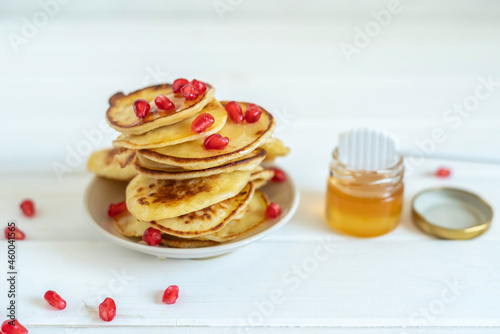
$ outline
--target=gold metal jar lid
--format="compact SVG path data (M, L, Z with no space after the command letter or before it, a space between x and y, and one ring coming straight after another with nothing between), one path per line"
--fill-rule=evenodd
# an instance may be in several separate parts
M461 189L441 187L422 191L413 197L412 206L412 216L415 224L425 233L445 239L463 240L475 238L487 231L490 226L493 216L493 211L491 206L476 194Z

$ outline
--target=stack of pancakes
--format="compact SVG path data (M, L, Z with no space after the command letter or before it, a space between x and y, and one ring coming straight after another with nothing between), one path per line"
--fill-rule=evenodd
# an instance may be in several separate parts
M121 234L131 237L141 237L147 228L154 227L162 232L162 243L171 247L203 247L231 240L256 227L266 220L266 209L269 204L267 196L258 189L267 183L274 175L274 170L260 164L290 152L279 139L272 138L275 122L273 116L263 108L261 116L257 122L235 124L228 115L224 107L227 102L215 100L213 87L207 84L207 90L194 101L188 101L179 94L174 94L170 84L163 84L142 89L126 95L119 93L110 98L110 106L106 115L108 124L122 134L112 143L115 148L94 153L89 159L88 168L103 177L124 180L131 179L126 190L126 204L128 211L113 217L115 226ZM196 133L191 130L192 121L201 113L210 113L214 119L213 124L202 133ZM216 133L229 138L229 144L223 150L205 149L204 138ZM138 118L133 109L133 102L138 99L143 99L150 102L150 111L145 118ZM175 105L175 110L169 111L158 110L153 101L159 95L166 95ZM244 114L249 104L239 102Z

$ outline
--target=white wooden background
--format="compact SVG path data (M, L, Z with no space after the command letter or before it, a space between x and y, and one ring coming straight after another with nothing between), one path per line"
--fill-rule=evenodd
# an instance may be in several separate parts
M405 210L401 225L387 236L364 240L339 235L327 227L322 217L329 156L339 133L355 126L378 126L394 133L404 146L417 147L415 142L429 139L434 128L443 128L448 138L436 148L500 155L500 86L496 88L455 130L442 118L448 109L474 95L482 77L500 81L500 1L401 1L402 11L348 63L339 45L353 42L355 31L373 20L371 12L387 9L387 1L220 1L234 7L219 18L212 1L67 1L16 54L8 40L9 33L20 34L24 23L42 10L38 1L5 1L0 4L0 87L1 95L0 150L0 217L3 222L14 218L29 237L19 244L19 319L34 333L165 333L164 325L173 333L276 333L331 332L332 328L344 333L496 333L500 331L500 230L496 217L488 233L473 241L440 241L424 235L413 226L409 214L409 201L417 191L440 184L467 188L485 197L500 212L499 167L449 162L454 177L442 181L431 174L443 161L425 161L406 179ZM180 76L205 80L216 86L218 99L237 99L261 104L279 116L279 136L292 148L292 154L280 162L299 184L302 200L298 213L286 227L269 237L229 255L207 260L161 260L114 246L94 233L83 218L82 194L92 175L86 174L83 155L59 181L51 166L55 162L64 163L69 150L85 149L85 133L100 128L109 96L119 90L129 91L146 84L172 80ZM118 316L109 325L97 318L96 306L107 295L117 300ZM68 300L68 309L60 312L50 309L43 300L45 290L54 289ZM33 197L39 210L35 219L22 218L17 206L24 197ZM161 305L160 293L171 283L181 286L177 305ZM107 134L90 146L94 149L106 146L116 134ZM331 250L320 263L313 257L319 246ZM7 304L6 285L2 278L1 309ZM283 294L278 304L270 302L275 293ZM300 278L293 271L304 267L308 269ZM450 290L450 282L458 287Z

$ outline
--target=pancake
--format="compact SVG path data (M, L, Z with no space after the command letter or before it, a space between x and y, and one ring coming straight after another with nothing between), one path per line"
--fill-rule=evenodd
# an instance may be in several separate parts
M209 240L219 242L225 242L236 238L254 229L266 221L266 209L269 204L269 200L265 194L260 191L256 191L250 203L244 211L244 215L239 219L233 220L223 228L213 233L200 237L196 237L196 240Z
M254 169L251 173L250 179L254 184L256 189L259 189L268 183L268 181L274 177L274 173L275 173L273 169L266 168L259 166L259 168L258 169Z
M264 168L260 166L259 167L261 168L253 170L250 176L250 181L263 180L268 181L274 177L274 170L269 168Z
M205 208L209 206L235 196L247 185L251 173L247 171L233 171L235 172L218 174L203 178L199 178L183 180L166 180L152 179L142 175L136 176L128 185L126 189L126 204L128 209L134 217L142 221L151 221L176 217Z
M179 180L192 178L205 177L221 173L226 173L239 170L252 171L265 159L266 153L263 149L257 149L248 154L234 161L231 161L221 166L214 167L200 170L189 170L174 166L162 165L144 158L138 153L134 161L133 166L136 170L139 173L155 179L164 179Z
M169 237L163 237L161 243L169 247L176 248L193 248L208 247L213 246L218 244L219 243L213 241L207 240L195 240L182 238L178 238L171 236L167 236Z
M119 151L114 157L115 162L122 168L126 168L125 167L130 165L134 158L136 154L136 151L134 150L127 149L123 148L119 148L118 147Z
M113 222L115 227L118 231L121 234L128 237L134 237L141 238L145 230L150 227L149 223L139 221L135 218L128 212L125 212L113 218ZM176 238L177 237L166 235L162 235L161 244L168 247L183 248L194 248L217 245L218 243L213 241L207 240L196 240Z
M118 147L123 147L133 149L140 149L155 148L173 145L204 138L221 130L227 119L227 112L221 104L214 99L207 104L199 114L194 115L174 124L163 126L139 135L120 135L117 139L113 141L113 146ZM201 134L191 131L191 125L194 119L201 113L210 113L214 118L214 122L211 127Z
M114 129L120 132L128 134L141 134L156 128L176 123L198 113L213 99L214 88L206 83L207 91L196 100L192 101L187 100L179 94L173 94L172 88L172 84L162 84L144 88L133 92L126 95L121 92L115 94L109 99L110 106L106 114L106 119L109 125ZM144 99L150 102L151 109L148 115L142 119L137 117L133 109L133 102L138 99ZM166 95L175 105L175 110L163 111L158 110L153 100L159 95Z
M104 177L110 179L126 181L130 180L137 175L137 171L132 166L128 166L122 169L118 162L115 160L115 156L120 153L121 149L117 148L109 148L92 153L87 162L87 169L92 172L93 172L99 176Z
M145 230L152 226L147 222L142 222L138 220L134 217L127 211L126 211L119 214L112 219L115 227L119 232L121 234L128 237L142 237Z
M173 218L153 221L149 223L154 227L165 233L181 237L193 237L205 235L219 230L223 228L235 217L247 207L254 194L254 184L250 182L238 195L197 211Z
M260 147L267 151L267 156L265 160L266 162L270 162L274 161L277 157L280 157L285 156L290 153L290 148L286 147L282 141L276 138L271 138L267 141Z
M164 164L178 166L187 169L204 169L222 165L245 155L262 145L270 138L274 130L275 124L273 116L262 107L262 114L258 122L254 123L246 123L236 124L232 121L228 120L225 125L219 132L222 136L229 138L229 144L224 150L208 150L203 147L203 139L160 148L140 150L141 155L151 160ZM244 111L246 111L248 103L239 103ZM228 102L220 102L224 105Z

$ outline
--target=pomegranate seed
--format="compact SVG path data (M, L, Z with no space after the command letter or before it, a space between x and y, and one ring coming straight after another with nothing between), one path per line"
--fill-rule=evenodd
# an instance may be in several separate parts
M189 83L189 81L183 78L179 78L174 81L172 86L173 92L174 93L180 93L181 88L185 85Z
M179 293L179 289L178 286L174 285L172 285L168 287L164 292L162 300L165 304L174 304L178 298Z
M170 110L175 109L175 106L173 102L168 98L164 95L158 95L155 99L154 101L158 109L163 110Z
M271 181L276 182L283 182L287 180L287 176L286 175L281 169L277 168L273 168L274 171L274 175Z
M110 322L111 321L115 318L116 314L116 306L114 300L110 298L106 298L99 306L99 317L104 321Z
M109 217L114 217L119 214L127 210L126 203L125 201L118 203L109 205L108 214Z
M200 94L198 90L191 84L185 84L181 89L181 93L183 97L187 100L196 100L199 96Z
M149 112L150 108L150 106L149 102L143 99L136 99L133 104L133 108L135 113L138 118L145 118Z
M211 114L207 113L203 113L195 118L192 123L191 128L192 131L196 133L201 133L203 132L212 126L214 122L214 118Z
M27 199L23 201L22 201L20 205L20 207L23 213L26 217L30 217L34 216L35 212L35 208L33 200Z
M205 83L197 80L195 79L194 78L191 82L191 83L199 92L199 94L204 94L206 92L207 88Z
M234 123L238 124L242 122L243 120L243 115L241 107L236 101L230 101L232 102L228 102L225 106L226 112L227 110L228 115Z
M267 207L266 212L266 216L269 218L274 218L278 217L281 213L281 207L276 203L272 203Z
M1 333L6 334L27 334L28 330L23 326L19 323L17 319L13 319L15 320L6 320L2 325L1 329Z
M260 118L262 113L262 111L260 107L254 104L249 104L249 105L245 113L245 119L247 123L253 123L257 122Z
M225 149L229 142L229 137L222 137L222 135L218 134L214 134L207 137L204 142L204 147L209 150L212 149L220 150Z
M6 227L4 231L5 235L5 238L9 240L24 240L26 237L25 233L19 229L20 228L13 226L9 226L11 227Z
M150 227L144 231L142 238L148 245L153 246L157 246L161 241L162 240L161 231L152 227Z
M450 169L443 167L442 167L438 169L435 174L438 177L445 178L450 176L451 174L451 173Z
M62 310L66 308L66 302L62 297L54 291L50 290L45 293L44 298L50 305L60 310Z

